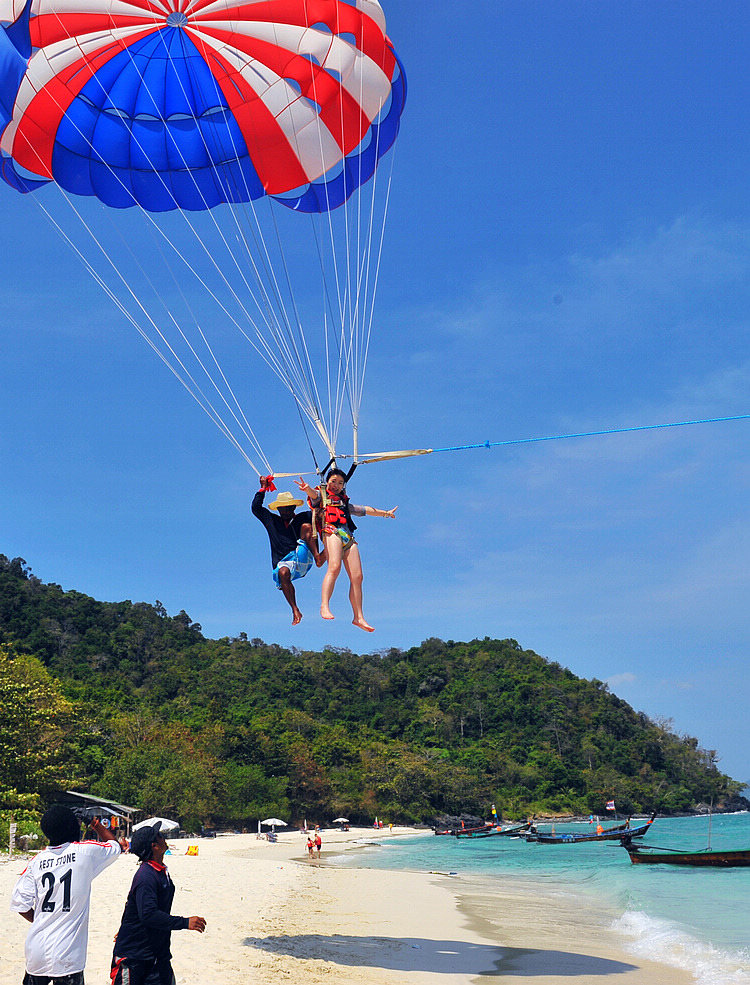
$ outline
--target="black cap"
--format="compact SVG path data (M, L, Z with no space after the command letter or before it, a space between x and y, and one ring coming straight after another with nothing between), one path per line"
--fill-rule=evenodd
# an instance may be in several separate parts
M161 827L161 820L152 825L141 827L133 832L130 847L130 852L142 860L147 859L151 852L151 846L163 836L160 831Z

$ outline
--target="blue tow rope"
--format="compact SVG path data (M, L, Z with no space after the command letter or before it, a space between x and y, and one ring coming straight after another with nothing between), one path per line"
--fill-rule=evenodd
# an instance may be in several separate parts
M750 419L750 414L684 421L649 425L645 425L583 432L512 439L490 442L489 440L481 443L450 446L432 449L432 453L484 448L489 449L495 447L549 441L627 433L698 425L745 420Z

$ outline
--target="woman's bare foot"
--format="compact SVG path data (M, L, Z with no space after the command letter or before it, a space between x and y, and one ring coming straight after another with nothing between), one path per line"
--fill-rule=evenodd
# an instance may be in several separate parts
M329 620L333 620L335 617L327 606L321 606L320 614L323 619Z
M374 632L374 627L370 626L363 617L359 618L352 619L352 624L358 627L367 632Z

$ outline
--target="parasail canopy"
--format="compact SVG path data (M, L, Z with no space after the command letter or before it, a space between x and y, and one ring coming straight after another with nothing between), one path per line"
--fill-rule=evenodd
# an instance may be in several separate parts
M396 140L406 95L404 71L385 31L385 16L375 0L29 0L0 0L0 175L17 190L30 193L113 301L250 463L257 455L268 466L221 357L226 332L239 332L285 386L329 455L335 454L342 413L346 409L356 436L388 195L375 196L377 165ZM88 199L107 209L142 211L151 251L166 256L167 276L156 275L126 225L107 219L128 249L109 244L101 217L85 207ZM54 186L78 223L74 230L39 189ZM209 296L210 315L194 299L185 274ZM316 308L308 307L310 267L319 268ZM302 214L290 234L275 208ZM301 225L316 217L309 246L300 250ZM141 263L146 286L136 285L134 269ZM180 224L165 221L173 212L182 215Z

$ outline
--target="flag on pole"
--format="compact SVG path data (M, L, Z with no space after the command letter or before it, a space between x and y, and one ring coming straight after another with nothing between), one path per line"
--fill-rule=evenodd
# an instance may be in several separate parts
M615 804L614 800L609 800L606 805L606 809L609 811L615 811Z

